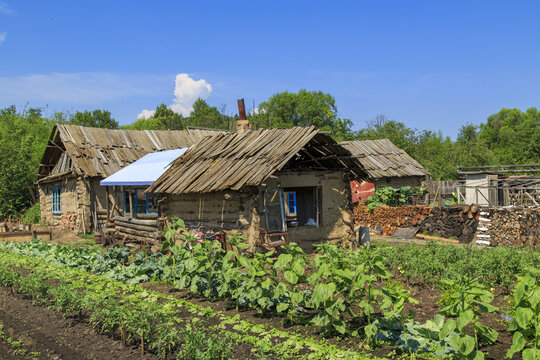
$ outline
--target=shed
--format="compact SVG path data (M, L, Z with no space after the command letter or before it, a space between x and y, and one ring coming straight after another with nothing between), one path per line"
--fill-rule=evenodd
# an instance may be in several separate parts
M40 198L42 219L44 223L65 223L78 232L89 232L98 223L105 225L107 203L115 214L122 213L123 201L121 190L117 185L113 194L107 196L105 189L99 186L99 182L149 153L189 147L207 136L223 132L219 130L192 129L170 131L164 130L123 130L96 128L62 124L56 124L53 128L40 164L37 183Z
M327 135L312 127L304 128L297 127L288 129L277 129L250 131L243 134L221 134L203 139L175 161L170 168L147 190L162 195L162 210L165 214L181 217L188 225L223 229L242 233L253 245L263 242L261 234L274 232L287 233L290 239L307 248L314 242L348 238L353 234L353 220L349 181L353 178L366 179L367 174L359 160L351 155L350 151Z
M370 187L371 191L366 192L361 189L368 188L370 184L363 183L357 179L353 180L351 184L353 195L356 201L364 200L367 197L373 195L375 188L383 185L395 187L410 186L420 186L429 174L428 170L404 151L396 146L388 139L380 139L376 140L360 140L339 142L357 158L364 167L371 180L374 185Z

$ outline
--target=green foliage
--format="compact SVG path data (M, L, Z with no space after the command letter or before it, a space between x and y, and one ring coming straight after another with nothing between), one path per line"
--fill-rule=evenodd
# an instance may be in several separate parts
M526 360L532 359L536 359L540 357L540 272L538 269L530 268L525 275L520 277L517 285L513 293L513 301L514 305L513 312L513 319L508 331L514 331L512 347L507 351L507 358L513 357L516 352L521 352L522 358Z
M86 110L82 112L78 111L73 114L68 116L69 118L67 122L68 124L102 128L118 129L119 123L111 117L111 113L109 111L96 109L97 110L90 111Z
M214 106L210 106L204 99L198 98L193 104L193 109L190 114L189 118L184 119L186 126L192 126L217 129L235 129L236 125L235 120L231 117L224 114Z
M498 332L481 324L478 320L481 313L493 313L498 312L497 308L491 305L494 297L492 293L483 285L478 282L476 278L472 278L464 275L455 280L446 280L440 281L440 285L448 292L446 302L446 306L439 311L456 319L456 320L449 319L445 325L447 333L455 330L457 333L451 336L449 340L450 344L458 351L458 358L475 359L484 359L484 354L479 349L479 344L483 343L487 345L494 343L498 336ZM473 336L469 335L472 329Z
M16 215L31 205L31 199L28 188L32 187L37 177L38 167L50 133L52 128L52 122L42 116L41 109L33 108L24 109L18 112L14 105L0 110L0 166L1 170L0 175L0 217L10 215Z
M148 118L141 118L128 125L124 125L120 127L121 129L132 130L165 130L165 124L159 119L152 117Z
M196 325L188 324L183 332L184 338L184 343L181 350L177 353L177 359L186 360L203 360L230 359L232 354L232 341L228 336L222 337L215 336L208 334L196 329Z
M394 188L389 186L384 186L376 188L374 195L367 198L365 202L369 210L372 211L377 207L384 205L395 207L401 206L407 204L410 200L412 196L414 190L418 190L419 188L414 189L410 186L406 186L398 188Z
M22 220L24 224L40 224L41 222L41 218L40 203L36 203L26 210L22 217Z
M324 131L331 131L333 136L337 140L347 140L355 138L355 133L351 130L353 123L347 119L340 119L337 115L337 110L334 97L327 93L320 91L308 91L303 89L296 93L282 92L274 95L267 101L260 103L258 113L250 115L250 122L261 128L287 128L295 126L315 126Z
M495 161L501 164L514 164L512 163L524 164L537 162L540 157L540 112L535 108L531 108L524 112L517 109L504 109L504 108L496 114L490 116L485 124L482 124L478 135L479 140L483 141L487 146L494 153Z

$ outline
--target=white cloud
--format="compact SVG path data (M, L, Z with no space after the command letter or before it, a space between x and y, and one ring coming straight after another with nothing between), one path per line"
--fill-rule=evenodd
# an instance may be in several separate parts
M138 74L121 74L98 72L87 72L85 73L67 73L35 74L6 77L0 77L0 100L7 103L35 102L42 103L66 103L88 105L101 104L137 96L142 97L150 97L163 92L166 83L170 81L170 76L165 76Z
M200 98L205 99L210 95L213 89L211 85L205 79L195 80L185 73L176 74L174 96L173 103L168 108L184 116L189 116L194 107L192 106L196 99ZM144 109L141 113L138 114L138 119L144 118L148 118L154 115L155 110Z
M151 117L155 114L156 111L154 110L150 110L146 109L142 111L142 112L138 114L137 119L147 119Z
M0 1L0 13L6 14L9 15L14 15L16 12L10 8L6 2Z
M206 99L212 92L212 87L205 79L195 80L185 73L183 73L176 76L173 104L168 107L177 113L179 113L185 116L189 116L189 115L193 109L192 105L197 98L201 98Z
M7 32L1 32L0 35L0 44L5 41L7 36Z

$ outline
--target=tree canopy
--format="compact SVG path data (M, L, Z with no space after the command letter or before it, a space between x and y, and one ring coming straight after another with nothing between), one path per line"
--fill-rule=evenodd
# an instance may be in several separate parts
M79 125L83 126L105 128L118 129L119 125L117 121L112 118L110 112L106 110L96 110L90 111L86 110L82 112L78 111L73 114L68 116L67 123L75 125Z
M31 205L31 198L28 188L32 186L37 177L38 167L53 125L53 120L43 117L41 109L31 108L18 111L14 105L0 110L0 170L0 216L4 216L18 213Z
M250 122L254 125L260 128L287 128L295 126L315 126L324 131L330 131L339 140L355 138L354 133L351 129L353 124L351 120L339 118L334 97L327 93L320 91L309 91L302 89L297 93L283 92L275 94L269 100L259 104L259 108L257 113L250 116Z
M427 168L434 179L457 179L457 166L469 166L537 163L540 159L540 112L535 107L524 111L517 109L503 109L488 117L487 121L479 125L468 124L462 125L455 141L439 132L410 128L403 123L380 115L367 123L366 127L358 131L352 130L352 120L339 118L334 98L329 94L318 91L301 90L297 93L283 92L274 95L259 105L259 110L247 116L253 126L267 128L315 125L323 131L329 131L336 140L373 139L388 138ZM45 117L39 108L26 108L19 111L14 105L0 110L0 209L0 216L19 213L30 205L31 201L28 189L35 182L39 163L44 151L53 124L58 122L97 127L118 128L118 123L107 110L79 111L73 114L57 112ZM188 126L235 130L237 115L226 115L224 106L220 109L210 105L203 99L197 99L193 105L193 110L187 118L177 114L164 104L158 105L153 116L147 119L139 119L121 128L141 130L150 129L162 130L171 129L183 129Z

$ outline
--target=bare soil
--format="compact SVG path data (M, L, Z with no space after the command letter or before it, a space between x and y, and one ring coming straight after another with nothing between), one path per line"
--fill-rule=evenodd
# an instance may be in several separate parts
M0 287L0 323L3 327L4 333L4 339L0 341L0 359L33 359L28 354L33 353L40 353L34 358L52 360L75 360L90 359L94 360L125 359L157 359L155 355L149 354L141 355L140 349L132 347L124 349L121 342L96 332L92 327L73 318L63 318L58 314L43 307L32 305L31 301L23 299L18 296L11 295L7 289ZM5 339L9 337L20 340L27 356L13 354L13 347L9 345Z

